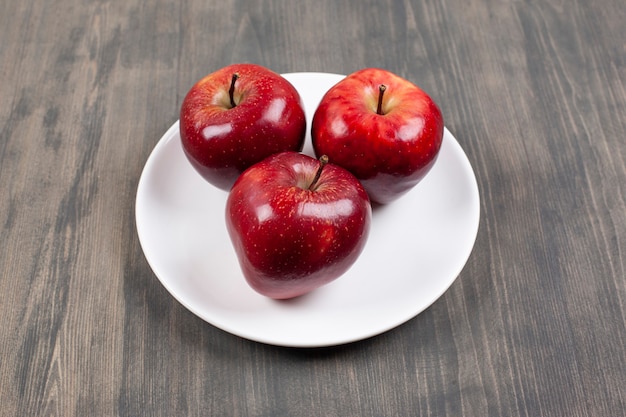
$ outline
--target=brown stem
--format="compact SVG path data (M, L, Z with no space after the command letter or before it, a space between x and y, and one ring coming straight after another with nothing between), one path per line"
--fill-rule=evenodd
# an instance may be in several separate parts
M382 108L383 98L384 93L386 89L386 87L384 84L380 84L382 85L379 85L379 93L377 109L377 114L380 115L384 115Z
M315 191L317 184L318 181L322 173L324 167L329 161L329 159L327 155L322 155L319 159L320 164L319 165L318 169L314 178L309 188L310 191Z
M235 72L232 76L231 83L229 90L229 95L231 107L236 107L236 104L234 98L234 94L235 84L238 78L239 78L239 74Z

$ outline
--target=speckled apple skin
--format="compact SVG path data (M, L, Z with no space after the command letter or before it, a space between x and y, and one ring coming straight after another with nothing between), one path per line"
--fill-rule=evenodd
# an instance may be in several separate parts
M388 71L375 68L369 68L352 73L331 88L323 97L314 115L312 123L312 141L316 155L327 154L334 163L347 169L359 179L368 192L372 201L384 204L396 200L419 183L434 165L442 143L444 123L440 109L430 96L414 84ZM382 83L386 88L383 97L383 115L377 114L379 87Z
M300 153L286 152L270 157L246 170L234 184L227 200L226 209L226 224L244 276L250 286L260 294L276 299L287 299L305 294L340 277L353 265L363 250L369 233L371 221L371 205L366 191L355 177L347 171L330 163L325 166L314 190L307 189L320 165L318 160Z
M235 64L223 68L202 78L190 89L183 101L180 111L180 134L184 152L194 168L210 183L221 189L229 190L239 175L247 168L272 154L284 151L299 151L303 148L306 131L306 118L301 98L295 87L279 74L257 64ZM231 106L229 92L233 73L240 75L235 84L234 95L236 106Z

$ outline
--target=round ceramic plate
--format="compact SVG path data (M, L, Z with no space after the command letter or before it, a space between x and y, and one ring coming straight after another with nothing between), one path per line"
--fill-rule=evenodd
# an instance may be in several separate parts
M375 209L369 239L361 256L349 271L333 282L299 298L278 302L258 294L249 287L241 272L225 226L225 205L227 194L204 181L189 164L181 148L178 121L161 138L146 163L138 185L136 204L136 222L138 234L146 259L162 284L186 308L212 325L244 338L273 345L297 347L317 347L335 345L356 341L382 333L411 319L435 302L452 284L464 266L474 245L479 223L479 193L474 173L464 152L452 134L446 129L439 157L431 172L411 191L395 202ZM298 90L303 98L309 127L314 112L323 94L344 76L324 73L293 73L284 75ZM304 152L313 156L310 132L307 136Z

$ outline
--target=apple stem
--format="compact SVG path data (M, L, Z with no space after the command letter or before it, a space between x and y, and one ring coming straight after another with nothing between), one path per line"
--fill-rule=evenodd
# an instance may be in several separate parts
M384 115L382 108L383 100L383 96L386 89L386 87L384 84L380 84L382 85L379 85L379 93L377 109L377 114L380 115Z
M320 163L315 176L309 188L310 191L315 191L317 184L322 173L322 171L324 167L329 161L329 157L326 155L322 155L319 159Z
M236 107L236 104L234 98L234 94L235 84L238 78L239 78L239 74L235 72L232 76L231 82L229 90L229 95L231 107Z

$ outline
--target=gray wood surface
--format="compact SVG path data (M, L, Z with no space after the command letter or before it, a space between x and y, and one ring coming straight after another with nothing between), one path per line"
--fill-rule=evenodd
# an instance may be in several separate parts
M623 0L559 0L329 1L117 1L27 0L0 4L0 355L0 416L622 416L626 407L626 11ZM473 164L481 194L481 223L474 251L456 282L434 305L412 320L385 334L349 345L320 349L285 349L248 341L214 328L185 309L160 285L143 256L135 229L134 202L139 176L151 150L174 120L187 89L199 78L229 63L256 62L280 72L313 71L344 73L371 66L386 68L418 83L440 104L447 123Z

